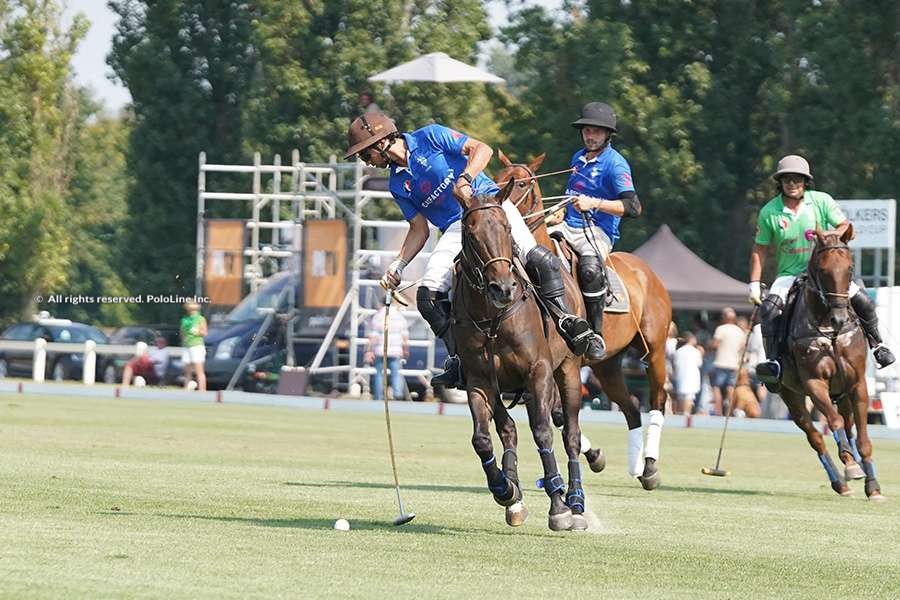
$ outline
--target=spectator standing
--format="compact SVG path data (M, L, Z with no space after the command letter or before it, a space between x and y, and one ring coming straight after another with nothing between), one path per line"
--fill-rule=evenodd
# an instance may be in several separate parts
M702 380L701 371L703 364L703 348L698 345L697 337L692 332L686 332L683 337L684 343L676 349L673 359L673 374L676 403L673 407L674 412L687 415L691 414L695 400L701 389Z
M185 349L183 358L185 377L185 388L191 389L190 383L193 379L193 372L196 368L197 388L201 391L206 391L206 379L204 367L206 352L204 338L208 333L206 320L200 313L200 308L199 304L193 302L185 304L186 316L181 319L180 328L182 345Z
M365 90L358 95L358 104L363 113L371 113L382 112L378 104L374 103L374 97L371 91Z
M732 403L733 394L746 337L745 333L736 323L737 317L733 308L727 307L722 310L720 322L713 335L711 346L715 353L710 383L713 393L714 410L719 416L724 414L724 402Z
M400 399L405 397L404 379L400 372L403 360L409 357L409 331L407 321L398 309L390 313L388 327L388 346L387 363L391 376L391 388L394 399ZM373 399L377 401L383 400L384 385L383 373L384 365L384 324L387 311L385 306L381 305L369 321L367 327L368 349L364 357L365 363L374 365L375 371L372 383Z

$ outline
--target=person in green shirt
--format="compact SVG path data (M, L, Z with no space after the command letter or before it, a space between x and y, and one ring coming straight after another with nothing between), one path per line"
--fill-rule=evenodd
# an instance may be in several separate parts
M183 360L185 372L185 388L189 388L193 378L193 370L196 369L197 387L200 391L206 391L206 379L204 366L206 353L203 337L207 334L207 321L199 312L200 306L196 302L185 303L186 316L181 319L180 328L182 344L185 349Z
M788 155L779 160L774 178L778 182L780 193L763 206L759 214L755 240L750 259L750 302L760 306L759 311L766 360L756 366L758 378L776 391L781 374L778 337L781 317L787 294L797 276L805 271L813 250L816 228L833 229L842 235L849 226L849 221L833 198L828 194L809 189L813 178L807 161L802 156ZM880 369L895 362L893 354L883 343L879 332L875 305L861 285L851 280L849 291L852 307L859 318ZM777 275L764 301L761 297L761 277L767 249L772 246L776 249Z

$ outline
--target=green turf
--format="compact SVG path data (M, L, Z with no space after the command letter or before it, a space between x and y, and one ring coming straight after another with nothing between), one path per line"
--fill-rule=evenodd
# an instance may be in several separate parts
M723 598L900 597L900 444L882 441L876 445L879 475L889 502L879 505L867 502L858 481L854 498L840 498L829 489L824 473L802 435L730 433L723 463L733 474L725 479L701 476L699 468L714 464L719 432L671 429L663 431L662 488L649 494L625 474L625 428L588 425L585 432L607 449L610 464L604 474L585 473L588 499L602 526L591 533L552 533L546 528L547 497L532 486L540 464L524 422L520 417L520 470L531 515L524 528L510 529L485 488L482 472L469 443L470 422L460 418L395 416L393 421L404 500L418 518L402 528L391 527L396 508L382 416L260 407L9 395L0 395L0 597L36 597L537 598ZM343 534L330 528L339 516L350 520L352 531Z

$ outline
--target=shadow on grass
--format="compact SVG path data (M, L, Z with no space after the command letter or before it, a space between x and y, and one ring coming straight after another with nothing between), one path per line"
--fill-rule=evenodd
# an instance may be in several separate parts
M327 487L377 489L395 490L394 484L384 483L341 481L305 482L289 482L283 484L288 486L311 487ZM404 490L409 490L439 492L452 492L486 494L489 493L487 487L465 486L442 485L438 484L404 484L400 487Z
M307 529L316 530L333 530L334 521L327 518L306 518L302 517L281 519L219 516L187 514L158 514L164 518L216 521L230 523L238 523L265 527ZM459 534L470 534L472 530L450 527L440 526L413 521L403 526L394 526L390 520L381 521L356 519L351 522L351 530L389 530L402 533Z
M351 531L391 531L403 534L470 535L480 533L500 536L523 535L530 537L562 538L567 532L552 533L544 531L537 531L507 528L495 529L488 529L477 527L465 528L437 525L413 521L402 526L394 526L390 520L381 521L354 519L351 523ZM317 530L333 530L334 523L331 519L321 518L302 518L276 519L218 516L186 514L157 514L156 516L173 519L198 520L245 524L266 527ZM499 521L502 523L502 512ZM342 533L335 531L335 535Z

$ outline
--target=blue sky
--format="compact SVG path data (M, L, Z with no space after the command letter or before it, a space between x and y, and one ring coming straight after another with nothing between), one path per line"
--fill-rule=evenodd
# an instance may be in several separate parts
M77 13L82 13L90 20L91 26L73 61L76 81L94 91L96 98L103 102L107 110L116 112L131 100L128 90L118 82L109 81L113 71L106 63L106 57L111 48L111 40L115 29L116 17L112 10L108 8L106 0L69 0L64 14L70 21ZM496 26L504 22L507 14L506 2L502 0L494 0L489 3L490 22ZM511 0L510 4L514 7L526 4L538 4L553 8L559 7L562 0Z

